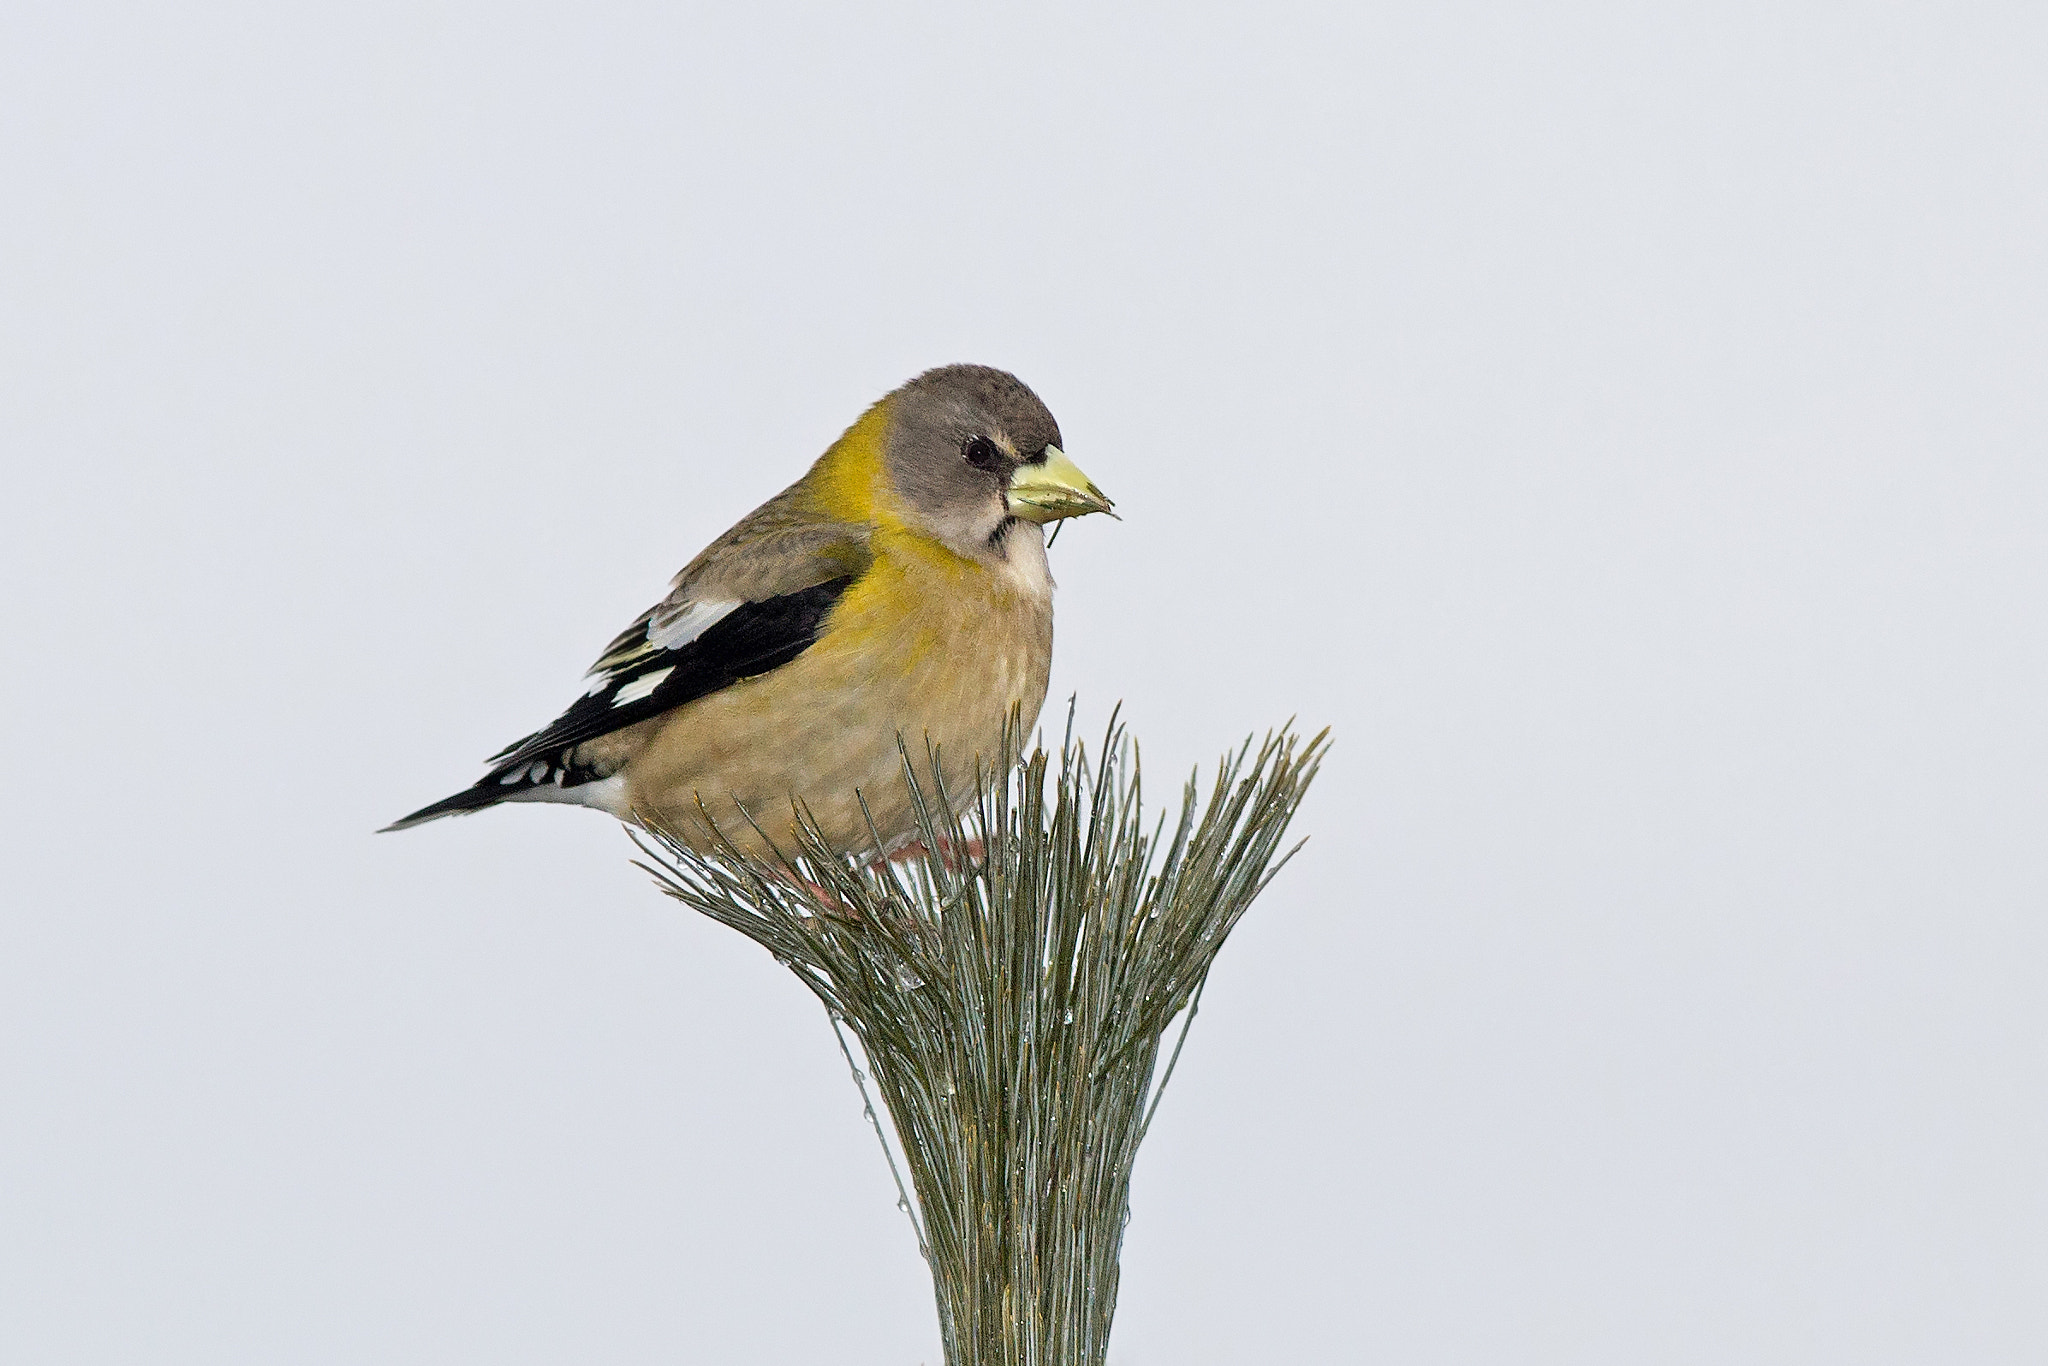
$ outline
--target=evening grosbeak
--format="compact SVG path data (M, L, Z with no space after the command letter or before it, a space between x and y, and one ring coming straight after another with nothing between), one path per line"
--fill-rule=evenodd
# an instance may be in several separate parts
M589 671L583 695L549 726L505 748L476 785L404 817L389 830L511 801L574 803L663 829L700 850L714 842L706 818L743 849L764 853L761 831L784 846L799 799L836 849L886 851L913 835L916 823L903 777L898 736L921 761L933 745L949 792L971 799L975 772L997 759L1013 711L1028 731L1046 695L1053 634L1045 524L1113 506L1066 455L1056 421L1033 392L1008 372L957 364L928 371L875 403L798 481L741 520L674 577L670 593L619 635Z

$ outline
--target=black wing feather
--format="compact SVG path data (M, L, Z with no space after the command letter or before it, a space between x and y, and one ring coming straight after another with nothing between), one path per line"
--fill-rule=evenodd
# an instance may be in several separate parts
M854 579L848 575L787 594L742 604L692 640L675 648L652 651L625 670L612 674L603 689L580 699L548 727L506 748L496 759L501 769L542 757L633 724L790 662L816 641L826 616ZM614 702L619 692L639 680L664 670L671 671L648 695L622 705Z
M567 751L583 742L616 731L790 662L817 640L827 616L855 578L847 575L785 594L740 604L691 640L670 648L652 650L604 674L604 686L580 699L550 725L493 755L491 771L471 788L408 815L385 829L400 829L438 816L483 809L541 785L572 787L603 776L569 762ZM651 675L667 672L647 694L621 704L618 694ZM635 631L630 629L613 647L628 645Z

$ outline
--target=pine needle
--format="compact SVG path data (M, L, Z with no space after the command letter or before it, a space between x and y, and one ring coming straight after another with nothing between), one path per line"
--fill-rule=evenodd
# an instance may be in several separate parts
M1327 750L1327 730L1304 742L1288 726L1225 757L1205 795L1196 776L1185 785L1176 821L1146 825L1136 750L1114 718L1094 760L1071 731L1058 749L1003 765L967 795L947 792L934 752L903 752L903 774L918 820L916 851L895 863L833 849L799 806L794 848L750 859L728 840L702 854L657 828L641 844L645 868L668 894L763 945L821 999L835 1027L852 1031L890 1118L911 1180L902 1200L930 1266L948 1366L1100 1366L1114 1314L1133 1163L1190 1027L1203 983L1231 929L1299 844L1282 852L1281 840ZM1163 1076L1153 1085L1162 1037L1178 1016L1183 1026ZM846 1057L867 1102L866 1079L849 1048Z

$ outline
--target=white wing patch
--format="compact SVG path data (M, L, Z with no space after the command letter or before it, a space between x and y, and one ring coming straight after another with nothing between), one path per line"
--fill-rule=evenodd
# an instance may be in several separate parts
M694 601L671 614L659 609L651 618L646 632L648 644L656 649L673 649L690 642L742 605L740 601Z
M650 695L674 670L675 665L642 675L619 689L611 704L615 708L640 700Z
M673 608L662 605L650 611L636 641L629 634L593 666L587 675L586 696L597 696L634 667L660 652L680 648L688 644L744 604L739 601L701 600ZM628 684L612 702L617 705L645 698L668 672L663 671Z

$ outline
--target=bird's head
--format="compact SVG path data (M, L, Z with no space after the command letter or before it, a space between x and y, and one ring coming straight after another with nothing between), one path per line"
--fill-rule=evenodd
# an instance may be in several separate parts
M883 455L884 477L907 524L971 558L1001 557L1007 536L1021 525L1040 525L1093 512L1113 513L1111 502L1064 453L1058 424L1037 396L1013 375L989 367L961 364L931 370L904 385L883 401L888 423Z

